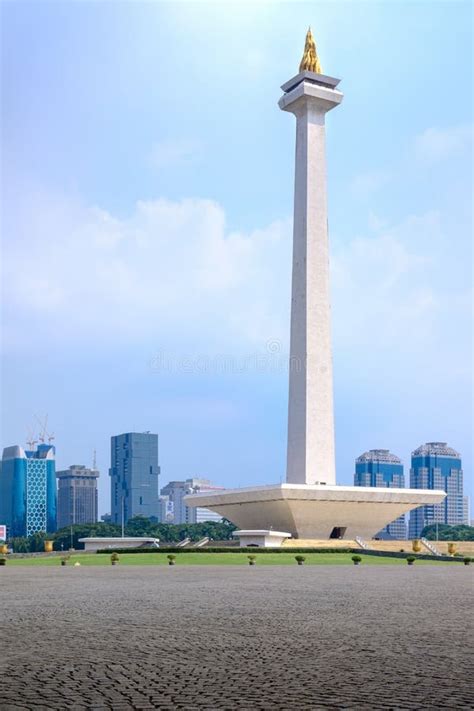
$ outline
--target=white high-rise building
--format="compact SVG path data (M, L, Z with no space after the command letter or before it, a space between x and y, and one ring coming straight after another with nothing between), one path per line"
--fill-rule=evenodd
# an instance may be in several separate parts
M463 497L463 523L466 525L471 525L470 520L470 502L469 495L468 497L467 495Z
M161 521L165 523L183 524L184 523L200 523L209 521L222 522L222 516L215 512L203 507L191 507L184 501L184 497L192 494L219 491L224 491L223 487L214 486L208 479L196 478L190 478L184 481L171 481L166 486L161 489L161 498L162 510Z

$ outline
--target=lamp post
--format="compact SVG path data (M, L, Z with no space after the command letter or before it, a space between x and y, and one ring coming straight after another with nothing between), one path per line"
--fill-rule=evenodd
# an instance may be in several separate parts
M72 513L72 520L70 528L70 549L73 549L73 526L75 525L76 521L76 503L75 486L73 481L72 486L72 498L73 502Z

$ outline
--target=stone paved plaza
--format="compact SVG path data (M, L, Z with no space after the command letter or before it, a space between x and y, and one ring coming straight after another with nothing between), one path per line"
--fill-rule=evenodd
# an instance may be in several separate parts
M2 658L0 705L2 711L13 709L452 709L472 708L473 694L472 633L474 569L455 565L405 568L400 566L214 567L7 567L0 569L2 617Z

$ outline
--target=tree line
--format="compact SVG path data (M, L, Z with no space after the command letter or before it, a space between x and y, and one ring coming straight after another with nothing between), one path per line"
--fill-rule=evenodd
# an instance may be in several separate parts
M210 540L232 540L232 532L237 529L230 521L215 522L211 521L193 524L178 524L158 523L143 516L137 516L130 519L126 524L124 530L124 536L144 537L148 536L158 538L161 543L177 543L187 538L195 542L207 536ZM44 550L44 540L52 540L54 550L83 549L83 544L79 543L79 538L90 537L120 537L122 533L121 526L113 523L98 522L87 524L78 524L66 527L54 533L39 532L27 537L11 538L10 543L14 552L40 552Z
M474 541L474 526L465 525L465 524L453 526L450 526L446 524L431 524L423 529L421 536L433 541L437 540L442 541Z
M221 522L205 522L194 524L175 524L159 523L142 516L137 516L130 519L125 526L124 535L140 537L151 536L159 539L161 543L177 543L186 538L196 541L206 537L214 541L220 540L227 541L232 539L232 533L237 529L234 525L225 519ZM27 537L19 537L9 540L14 552L40 552L44 550L44 540L52 540L54 550L66 550L70 548L81 549L84 545L79 543L79 538L90 537L120 537L122 532L119 524L98 522L89 524L78 524L64 528L54 533L39 532ZM429 540L452 541L474 541L474 527L466 525L451 526L444 524L433 524L424 528L421 535Z

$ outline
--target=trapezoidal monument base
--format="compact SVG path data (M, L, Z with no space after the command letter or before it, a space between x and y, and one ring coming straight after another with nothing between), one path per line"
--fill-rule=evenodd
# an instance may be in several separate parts
M282 483L280 484L228 490L215 493L192 494L184 497L185 505L192 507L203 507L217 512L243 530L265 529L290 532L294 538L316 539L344 538L354 540L356 536L369 539L398 517L421 505L440 504L445 497L445 491L351 486L302 485Z

